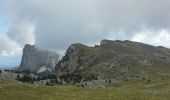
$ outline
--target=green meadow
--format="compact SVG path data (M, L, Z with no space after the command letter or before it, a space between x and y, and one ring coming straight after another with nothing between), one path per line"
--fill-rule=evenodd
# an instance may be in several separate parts
M126 83L116 86L109 87L103 88L84 88L73 86L38 86L26 84L16 83L12 82L0 81L0 100L169 100L170 98L170 82L164 81L157 82L151 83Z

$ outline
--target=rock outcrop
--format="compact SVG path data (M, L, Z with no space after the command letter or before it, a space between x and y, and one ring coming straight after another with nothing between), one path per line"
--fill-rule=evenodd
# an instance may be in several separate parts
M23 50L22 60L19 68L20 71L27 71L36 72L40 72L48 70L48 71L50 70L51 71L55 70L55 66L58 62L59 58L59 55L54 52L40 49L34 46L35 45L30 45L29 44L25 45L25 46Z
M61 59L63 60L59 61L58 65L56 66L57 72L62 72L63 74L70 73L75 73L73 72L78 71L82 70L87 67L92 65L96 60L96 56L90 52L87 52L83 50L83 48L86 49L90 48L90 47L80 44L72 44L67 50L65 56Z
M168 69L170 69L170 49L162 47L158 47L142 43L125 40L126 41L115 40L117 41L103 40L102 40L100 45L96 45L95 47L90 47L80 44L74 44L70 46L66 52L66 55L59 62L56 67L58 73L61 74L72 73L76 74L77 73L81 75L81 76L94 75L102 79L124 80L140 80L144 77L145 79L148 78L152 77L153 79L157 79L161 77L166 77L164 73L168 73Z

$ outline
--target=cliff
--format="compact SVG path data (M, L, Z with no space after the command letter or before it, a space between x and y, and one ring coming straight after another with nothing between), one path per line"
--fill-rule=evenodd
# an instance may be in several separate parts
M27 44L27 46L26 44L23 50L23 53L21 63L19 69L21 71L26 71L37 72L48 71L46 70L50 71L53 71L55 68L55 66L58 62L59 58L58 54L57 54L54 52L41 49L38 48L33 45L31 45Z

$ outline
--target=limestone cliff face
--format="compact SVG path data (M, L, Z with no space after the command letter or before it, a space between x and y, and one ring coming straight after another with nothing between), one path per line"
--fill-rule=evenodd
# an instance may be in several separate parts
M19 68L20 71L27 71L36 72L41 70L42 68L48 70L48 71L51 70L51 71L55 69L55 66L58 62L59 58L58 54L57 54L54 52L49 51L40 49L32 45L27 44L27 46L26 44L23 50L22 60Z
M69 73L73 73L77 71L80 71L84 69L89 66L90 66L97 60L95 55L90 52L84 51L86 49L90 48L90 47L80 44L73 44L67 49L66 54L62 59L63 60L59 61L58 65L56 66L57 72L62 72L60 73L65 74L69 72Z

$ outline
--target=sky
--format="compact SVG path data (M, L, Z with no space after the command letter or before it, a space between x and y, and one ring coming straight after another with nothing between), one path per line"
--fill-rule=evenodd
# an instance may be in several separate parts
M159 45L164 46L170 48L170 11L169 13L170 5L170 0L0 0L0 66L5 65L19 65L22 54L22 50L25 44L34 44L38 47L55 51L60 54L63 54L70 44L75 43L82 43L87 45L91 45L98 44L102 39L121 40L130 40L139 42L143 42L149 44L157 46Z

